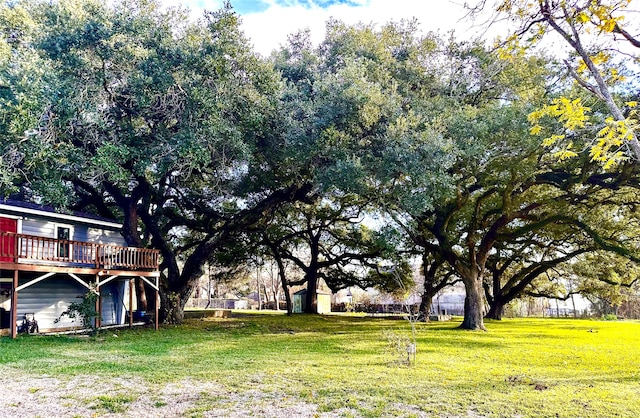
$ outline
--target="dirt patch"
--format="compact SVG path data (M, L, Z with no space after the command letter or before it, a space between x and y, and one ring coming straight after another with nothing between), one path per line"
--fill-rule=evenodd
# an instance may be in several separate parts
M0 386L3 390L0 399L0 417L40 417L44 416L67 417L177 417L195 415L210 417L243 417L247 416L270 417L332 417L336 414L318 414L316 405L288 398L284 395L265 393L255 390L236 393L230 392L215 383L190 380L160 384L150 385L136 379L110 378L98 378L91 376L81 376L65 379L48 376L32 376L21 374L9 368L0 368Z

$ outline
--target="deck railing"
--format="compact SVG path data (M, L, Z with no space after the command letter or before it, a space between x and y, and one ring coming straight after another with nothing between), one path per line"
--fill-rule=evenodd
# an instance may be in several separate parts
M159 250L131 247L67 240L60 240L51 238L5 232L0 231L0 262L24 263L28 264L53 263L67 265L75 265L108 269L147 270L159 270Z

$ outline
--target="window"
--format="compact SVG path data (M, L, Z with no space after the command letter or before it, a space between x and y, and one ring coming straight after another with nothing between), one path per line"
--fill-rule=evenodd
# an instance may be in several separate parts
M66 226L57 226L56 231L57 239L61 241L68 241L71 239L71 228ZM63 258L70 258L70 244L67 242L66 243L60 242L58 245L58 257Z

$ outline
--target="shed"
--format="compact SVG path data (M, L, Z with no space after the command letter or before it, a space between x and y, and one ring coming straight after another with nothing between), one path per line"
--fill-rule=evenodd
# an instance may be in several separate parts
M317 313L320 314L331 313L331 293L318 290L316 291L317 299ZM302 289L302 290L295 292L293 296L293 313L303 313L305 310L307 289Z

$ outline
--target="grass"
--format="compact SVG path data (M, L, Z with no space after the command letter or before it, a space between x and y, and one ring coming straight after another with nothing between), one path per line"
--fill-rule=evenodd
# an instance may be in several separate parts
M96 409L102 409L108 412L113 413L124 413L127 409L126 405L134 401L137 397L130 395L103 395L95 397L95 400L97 404L91 408Z
M382 416L556 416L561 417L640 416L640 323L623 321L524 319L485 322L489 332L469 332L455 329L459 322L419 324L417 330L417 362L412 366L398 365L388 347L384 332L409 335L409 324L405 321L347 316L322 316L244 315L231 318L187 321L182 326L165 326L159 332L139 329L105 333L93 341L63 336L0 338L0 367L8 367L30 375L121 377L140 379L154 385L190 379L215 383L234 393L250 393L256 390L288 399L318 405L318 412L332 412L345 416L377 417ZM96 399L97 409L120 413L133 398L120 397ZM203 397L194 415L203 414L220 399Z

